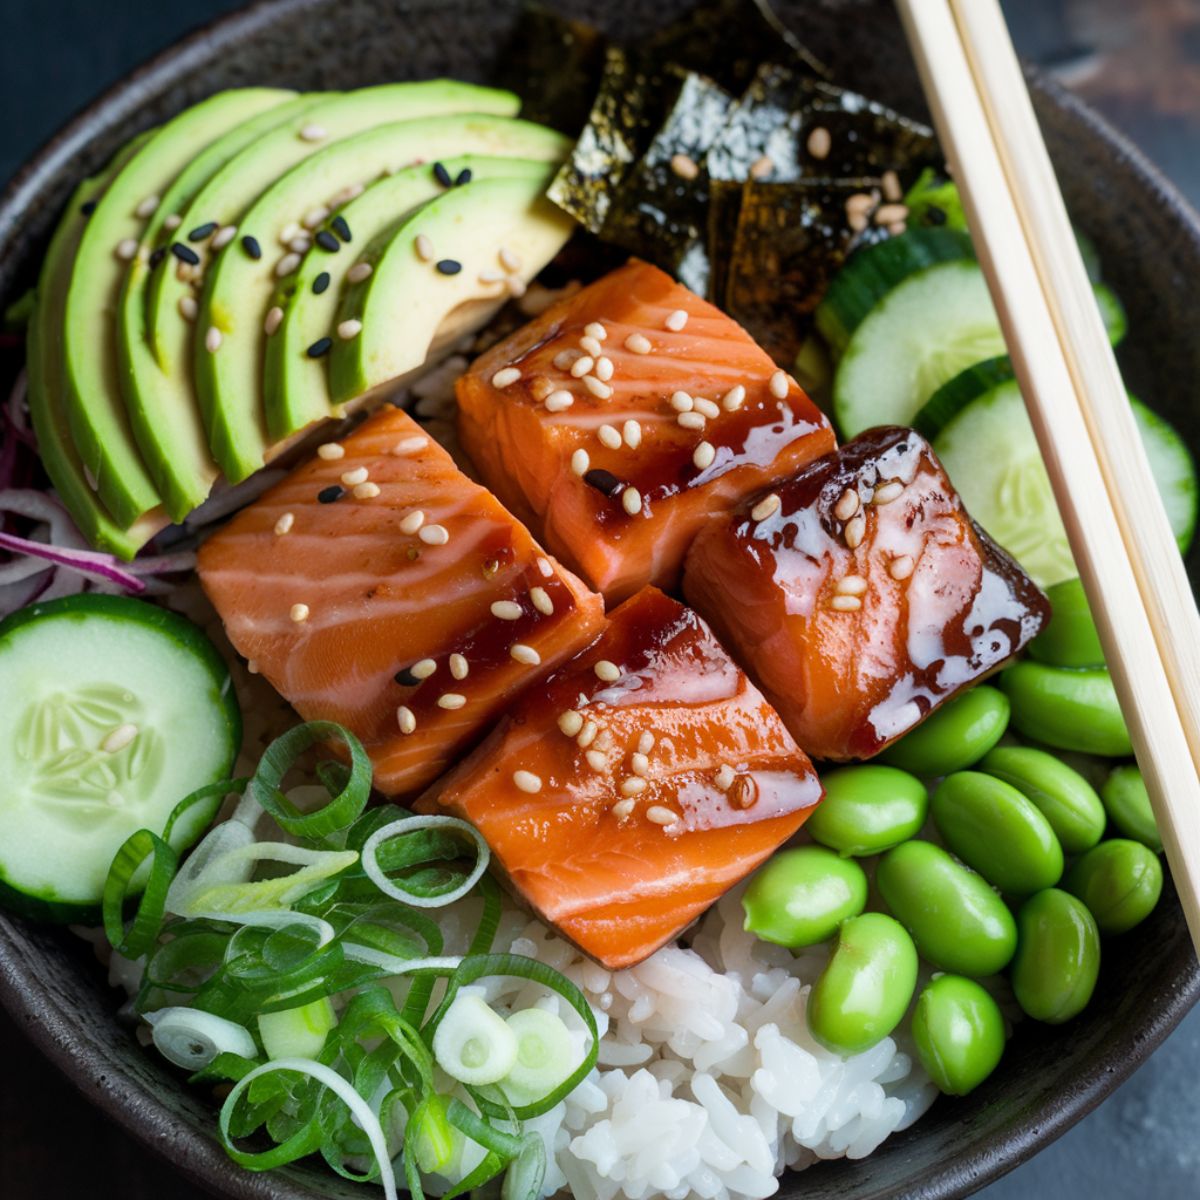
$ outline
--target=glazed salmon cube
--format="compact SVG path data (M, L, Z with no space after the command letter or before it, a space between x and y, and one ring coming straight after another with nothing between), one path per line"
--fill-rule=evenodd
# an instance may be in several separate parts
M671 939L796 832L823 792L816 775L772 708L694 612L650 587L613 611L601 639L521 698L474 754L419 799L416 808L423 813L449 812L470 821L482 833L512 887L549 923L607 968L635 965Z
M652 265L635 260L561 302L482 356L457 384L461 442L487 485L563 559L614 604L648 584L674 588L689 544L704 523L731 510L739 500L834 448L830 424L805 394L733 320Z
M596 638L604 619L602 600L546 555L529 533L483 488L471 482L409 416L387 407L340 443L327 447L207 541L199 553L199 575L235 646L305 718L340 722L363 741L375 765L375 786L387 794L408 794L428 784L487 730L514 695Z
M817 760L866 759L921 722L944 701L1008 661L1037 633L1049 616L1049 603L1020 567L972 521L926 440L909 428L885 427L870 430L703 532L688 555L684 586L689 601L706 617L777 708L797 742Z

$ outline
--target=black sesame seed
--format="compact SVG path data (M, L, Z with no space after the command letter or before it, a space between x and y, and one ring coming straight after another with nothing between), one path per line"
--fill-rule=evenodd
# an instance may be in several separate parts
M306 351L308 357L316 359L323 356L328 353L332 346L332 338L328 337L324 337L311 344Z
M157 247L151 254L149 258L149 266L153 268L159 265L165 257L167 253L166 247Z
M315 235L315 243L323 249L330 252L335 252L340 248L340 244L336 238L327 230L322 230Z
M350 228L347 222L343 216L339 214L333 218L330 224L332 229L343 242L348 243L352 241L352 236Z
M262 251L261 246L257 239L250 235L246 235L241 238L241 243L245 251L250 258L254 260L259 260L262 256Z
M199 265L200 259L196 252L182 242L174 242L170 248L171 252L176 258L185 263L192 265Z
M394 677L395 682L401 686L406 687L414 687L420 682L417 677L413 675L410 669L406 668L396 673Z
M312 286L313 293L319 295L323 293L329 286L332 278L328 272L321 272L314 280Z
M187 235L188 240L194 242L202 241L212 235L216 230L218 226L216 221L210 221L194 228Z
M472 170L468 167L464 167L459 173L454 181L456 186L462 186L470 182L472 178Z
M318 501L323 504L329 504L338 501L345 493L345 489L335 483L319 491L317 497Z
M612 473L606 470L598 468L594 468L587 471L583 477L586 483L609 497L615 496L624 489L624 484Z
M97 201L93 200L89 200L80 206L80 212L86 216L90 216L95 210L97 206Z
M453 186L453 181L446 167L440 162L433 163L433 173L438 183L447 188Z
M462 271L462 263L456 260L450 259L441 259L436 264L436 269L441 273L445 275L455 275Z

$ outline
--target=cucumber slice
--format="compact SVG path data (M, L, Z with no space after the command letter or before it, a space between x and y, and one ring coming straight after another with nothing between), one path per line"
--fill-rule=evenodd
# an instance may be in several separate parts
M972 516L1002 545L1043 588L1078 575L1052 490L1017 383L1012 378L985 391L951 418L933 441L934 448ZM1185 550L1194 532L1197 508L1197 477L1192 458L1173 427L1134 398L1129 397L1180 549Z
M227 777L240 743L241 721L227 667L205 636L186 619L154 605L123 597L88 593L28 607L0 623L0 757L7 778L0 794L0 904L25 915L57 921L95 920L111 860L128 835L144 827L160 833L175 805L194 790ZM172 841L179 850L194 842L214 813L199 806L175 826Z
M912 427L931 441L961 411L981 396L1004 384L1014 380L1015 376L1010 359L1006 354L969 366L937 389L912 420Z

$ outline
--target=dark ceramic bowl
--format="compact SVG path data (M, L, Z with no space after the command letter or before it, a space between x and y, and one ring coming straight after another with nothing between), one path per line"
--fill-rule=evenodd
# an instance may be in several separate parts
M519 0L269 0L197 33L135 73L78 117L24 169L0 201L0 301L6 303L31 282L52 224L76 179L101 164L126 137L219 88L254 83L327 88L439 75L488 79ZM865 1200L878 1197L939 1198L964 1195L1020 1163L1087 1113L1151 1053L1200 995L1200 976L1174 893L1169 890L1152 919L1134 935L1108 942L1096 999L1082 1016L1062 1029L1029 1024L1019 1030L994 1078L966 1100L942 1100L911 1130L892 1139L866 1161L826 1163L784 1180L780 1195ZM189 1177L225 1197L290 1200L373 1195L312 1164L256 1176L232 1165L213 1139L214 1109L206 1093L190 1089L114 1019L117 1003L84 946L65 932L0 918L0 1000L27 1034L96 1104ZM1082 105L1036 78L1035 99L1074 217L1101 247L1106 273L1130 311L1130 333L1122 357L1129 386L1175 422L1200 452L1194 388L1200 373L1200 339L1193 336L1194 282L1200 275L1200 226L1195 215L1139 154ZM910 111L923 111L917 83L890 4L873 0L811 0L792 6L789 21L837 70L837 78ZM640 24L660 22L686 7L688 0L553 0L627 38Z

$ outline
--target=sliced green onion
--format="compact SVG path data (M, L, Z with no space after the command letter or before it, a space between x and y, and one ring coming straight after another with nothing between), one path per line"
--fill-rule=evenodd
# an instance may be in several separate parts
M132 834L118 850L110 866L103 890L102 911L105 934L116 952L129 959L136 959L149 952L157 941L165 916L168 894L178 866L178 856L168 842L148 830L143 829ZM133 881L147 859L151 859L150 873L144 884L134 917L127 930L124 924L124 905L135 889Z
M535 1133L529 1133L523 1139L521 1151L510 1164L501 1189L501 1200L540 1200L547 1166L547 1157L544 1140Z
M513 1066L500 1086L513 1103L531 1103L558 1087L571 1072L574 1055L574 1046L567 1025L555 1014L540 1008L530 1008L513 1013L505 1022L516 1038L517 1052Z
M460 994L443 1016L433 1037L432 1047L439 1066L451 1077L463 1083L480 1086L496 1083L507 1076L516 1061L518 1047L515 1035L502 1018L497 1014L478 996Z
M215 817L226 797L235 794L242 795L250 781L245 778L231 778L203 786L190 794L178 803L168 819L162 835L163 839L178 849L172 835L185 817L189 818L179 838L179 843L185 846L191 844L199 830L209 825Z
M482 1118L456 1098L451 1098L447 1110L447 1115L449 1122L474 1141L500 1156L506 1163L519 1155L523 1147L521 1138L498 1128Z
M493 1151L489 1150L479 1164L449 1191L443 1194L440 1200L452 1200L480 1189L504 1170L509 1160Z
M258 1057L258 1049L250 1032L243 1026L212 1014L185 1007L171 1007L146 1015L156 1048L173 1064L193 1072L207 1067L220 1054L226 1053L249 1059Z
M446 1117L447 1099L436 1092L425 1098L413 1112L410 1121L416 1126L413 1138L413 1149L420 1169L427 1173L443 1172L451 1162L455 1145L453 1128Z
M337 1024L336 1015L328 996L306 1005L273 1013L264 1013L258 1017L259 1034L268 1058L274 1060L291 1057L316 1059L324 1047L328 1034Z
M380 891L391 898L416 907L440 907L461 899L472 890L486 871L490 857L490 852L482 836L469 824L456 818L443 816L416 816L401 819L375 830L362 846L362 866L367 875ZM473 842L476 850L476 861L474 867L456 887L440 891L435 895L422 894L401 885L389 877L379 860L380 848L392 839L398 839L424 830L455 831Z
M480 922L468 949L468 956L490 953L499 926L502 914L502 900L499 886L490 874L484 874L479 881L479 892L483 902L483 911Z

